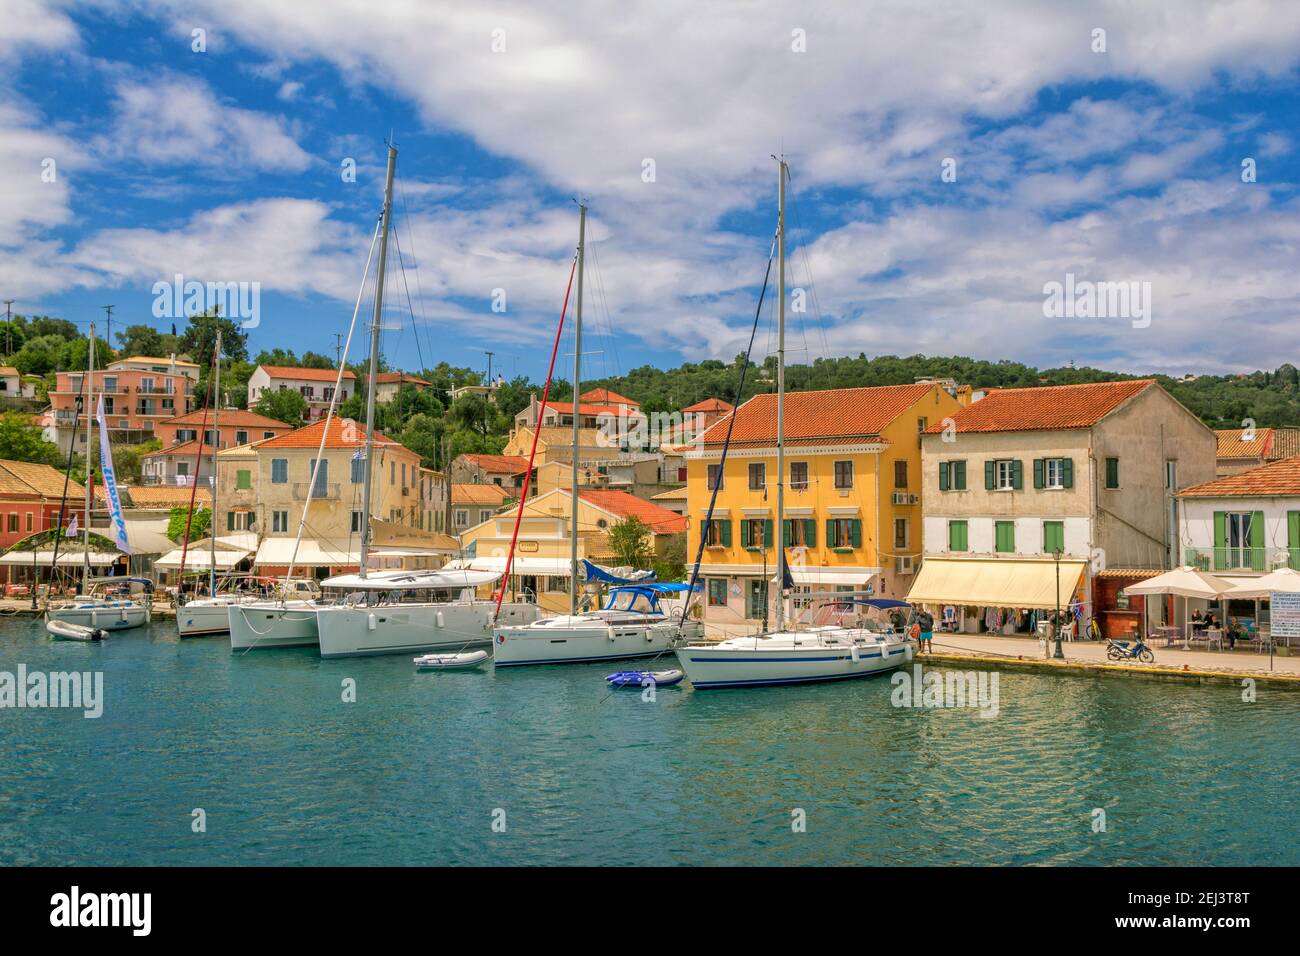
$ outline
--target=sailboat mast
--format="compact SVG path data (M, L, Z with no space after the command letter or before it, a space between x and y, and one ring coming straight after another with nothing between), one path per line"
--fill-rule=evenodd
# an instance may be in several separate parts
M82 593L87 595L90 573L89 541L92 507L92 480L91 450L95 447L92 426L95 404L93 375L95 368L95 323L91 322L89 328L88 371L88 402L85 408L87 444L86 449L86 471L83 538L83 572Z
M367 391L367 404L364 473L362 494L363 500L359 575L363 580L366 576L371 537L371 517L370 512L373 463L375 398L379 358L381 320L386 268L386 253L391 219L392 195L397 149L390 143L388 149L387 166L382 215L382 223L371 338Z
M209 597L216 597L216 546L218 485L217 478L217 454L220 443L220 435L218 418L220 405L220 362L222 338L218 328L214 352L213 413L213 425L214 437L211 460L211 500L209 530L210 542L210 584Z
M570 614L577 614L579 499L578 489L579 475L580 405L579 401L582 339L582 315L585 248L585 226L587 207L579 202L580 210L575 321L575 336L573 382L573 406L571 485L571 558L570 581Z
M777 574L777 599L775 615L776 631L780 632L784 626L784 586L786 571L786 557L784 547L784 446L785 378L785 287L786 274L785 191L787 166L784 159L779 159L778 269L777 416L777 517L773 537L778 549Z

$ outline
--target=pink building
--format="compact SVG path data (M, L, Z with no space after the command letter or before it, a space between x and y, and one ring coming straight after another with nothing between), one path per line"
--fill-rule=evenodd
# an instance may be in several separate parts
M154 438L157 424L193 410L195 403L194 391L199 372L199 365L172 357L167 358L135 357L114 361L104 370L96 370L93 381L94 401L103 395L105 418L113 443L137 444ZM75 430L77 452L84 453L86 446L86 417L94 414L93 406L85 409L79 423L76 411L77 398L83 394L85 372L57 372L55 388L49 392L53 422L53 437L62 452L67 452L72 444Z

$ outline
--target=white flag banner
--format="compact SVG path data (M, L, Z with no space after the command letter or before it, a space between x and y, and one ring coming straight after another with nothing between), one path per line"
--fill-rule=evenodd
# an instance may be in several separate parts
M101 471L109 513L116 545L123 553L130 554L131 550L118 494L108 431L105 424L103 397L101 393L97 404L96 417L100 432L100 457Z
M78 515L74 513L65 533L65 538L72 538L77 534L78 528Z

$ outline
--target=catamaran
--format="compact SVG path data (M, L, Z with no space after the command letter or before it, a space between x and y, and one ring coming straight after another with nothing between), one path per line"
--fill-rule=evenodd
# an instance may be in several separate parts
M580 419L576 402L580 392L585 251L586 205L579 203L579 235L576 260L575 338L573 376L574 409L572 438L569 614L520 625L499 621L493 631L495 667L600 661L657 656L668 651L675 636L684 628L689 633L702 635L702 625L675 619L660 606L660 596L671 591L686 590L687 586L637 582L614 588L604 609L579 614L578 606L579 584L578 530L579 526L579 459ZM531 454L515 526L516 539L527 496L532 461ZM565 316L562 311L551 362L552 370ZM540 415L544 415L551 377L549 372ZM507 580L515 546L513 540L505 571Z
M781 592L776 604L774 631L709 644L693 643L686 638L674 651L694 689L765 686L828 681L864 677L895 669L912 659L913 645L905 636L871 626L814 625L801 630L797 621L788 629L784 624L786 590L790 587L786 550L780 548L776 578ZM784 527L785 276L785 194L789 168L784 159L779 159L778 223L777 228L778 268L776 528ZM707 539L717 488L701 529L701 541L692 579L698 578L703 545ZM731 416L720 469L724 464L735 414Z

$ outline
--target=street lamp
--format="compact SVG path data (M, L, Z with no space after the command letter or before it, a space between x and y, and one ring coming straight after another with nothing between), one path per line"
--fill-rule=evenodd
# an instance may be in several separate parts
M1056 583L1055 589L1056 593L1056 615L1054 659L1064 659L1065 655L1062 648L1061 627L1060 588L1060 560L1063 552L1058 548L1054 552Z

